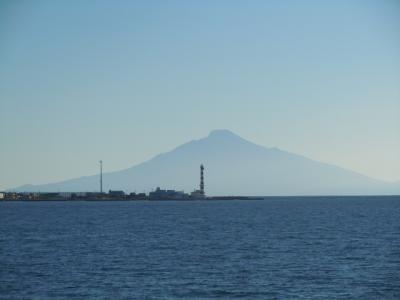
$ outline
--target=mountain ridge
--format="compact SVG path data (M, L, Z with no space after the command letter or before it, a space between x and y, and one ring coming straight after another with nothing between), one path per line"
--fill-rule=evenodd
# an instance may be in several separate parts
M279 195L307 195L400 194L400 185L375 179L354 171L328 163L316 161L305 156L285 151L275 147L266 147L253 143L226 129L218 129L210 132L208 136L181 144L171 150L157 155L146 161L119 171L108 172L103 174L103 182L104 190L113 189L120 189L126 191L147 192L158 186L173 189L189 191L197 188L198 180L198 168L201 163L205 164L206 192L210 195L249 195L256 196ZM43 192L66 191L64 192L99 191L99 175L90 175L57 182L39 185L24 185L10 190L16 191Z

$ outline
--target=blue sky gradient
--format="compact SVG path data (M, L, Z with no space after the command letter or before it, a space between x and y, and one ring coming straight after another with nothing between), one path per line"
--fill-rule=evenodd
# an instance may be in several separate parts
M1 1L0 9L0 190L27 183L43 183L97 173L99 159L103 159L105 171L117 170L136 164L189 140L205 136L214 128L227 128L252 141L268 147L273 146L357 171L375 178L394 181L400 178L400 1L394 1L159 1L42 1Z

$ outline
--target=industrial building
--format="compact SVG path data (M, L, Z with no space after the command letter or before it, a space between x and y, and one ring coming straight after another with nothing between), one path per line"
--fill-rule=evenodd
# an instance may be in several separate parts
M161 187L157 187L155 191L149 193L149 199L152 200L185 200L194 199L198 200L201 199L205 199L204 182L204 167L202 163L200 166L200 182L199 189L194 191L189 194L184 193L184 191L168 190L163 190L159 188Z

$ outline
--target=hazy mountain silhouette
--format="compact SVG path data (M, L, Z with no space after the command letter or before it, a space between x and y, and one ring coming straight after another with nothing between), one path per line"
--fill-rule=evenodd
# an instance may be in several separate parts
M158 186L165 188L189 191L198 188L199 176L199 166L202 162L205 166L205 177L206 193L210 195L311 195L400 194L400 185L373 179L358 173L329 164L318 162L302 156L283 151L277 148L266 148L250 142L227 130L214 130L205 138L188 142L166 153L160 154L145 162L124 170L102 174L104 190L113 189L118 189L137 192L148 191ZM95 175L42 185L26 185L12 190L25 191L99 191L99 176Z

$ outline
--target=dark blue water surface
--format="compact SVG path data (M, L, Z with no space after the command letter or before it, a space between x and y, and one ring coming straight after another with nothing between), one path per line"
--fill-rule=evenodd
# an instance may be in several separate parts
M299 198L271 198L260 201L122 202L0 202L0 299L212 299L216 298L275 299L400 299L400 197L303 197Z

